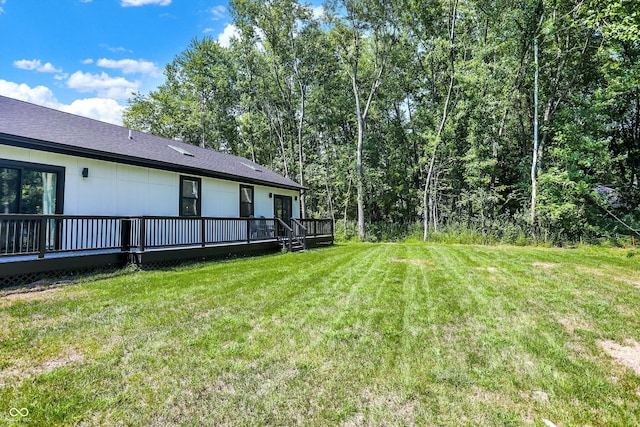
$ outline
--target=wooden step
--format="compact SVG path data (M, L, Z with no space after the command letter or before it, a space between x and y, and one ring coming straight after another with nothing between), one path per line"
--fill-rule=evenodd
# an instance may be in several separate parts
M292 244L291 251L294 252L298 252L303 251L306 249L304 244L300 243L301 242L294 241ZM288 242L285 240L281 240L280 239L279 244L281 248L288 248Z

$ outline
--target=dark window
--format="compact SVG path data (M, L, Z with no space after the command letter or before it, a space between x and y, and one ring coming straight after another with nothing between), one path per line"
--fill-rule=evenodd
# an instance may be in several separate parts
M240 217L250 217L254 215L254 187L250 186L240 185Z
M201 216L201 179L181 176L180 179L180 216Z
M60 167L30 163L5 160L0 160L0 213L43 214L63 214L64 168Z

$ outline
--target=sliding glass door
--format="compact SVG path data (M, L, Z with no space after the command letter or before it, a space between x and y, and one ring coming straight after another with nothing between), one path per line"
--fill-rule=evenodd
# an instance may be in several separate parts
M59 214L63 213L62 204L62 182L64 178L64 168L20 162L10 161L0 159L0 213L8 214L12 213L29 214Z
M43 243L47 249L55 247L57 241L56 237L57 233L55 220L51 219L47 225L46 241L38 244L39 232L42 222L36 219L2 219L2 214L50 215L63 213L63 198L64 168L46 165L0 159L0 250L7 252L9 248L38 247Z

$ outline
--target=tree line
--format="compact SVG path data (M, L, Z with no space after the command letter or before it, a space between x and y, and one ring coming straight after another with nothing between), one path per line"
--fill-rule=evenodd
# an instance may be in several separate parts
M357 222L357 233L363 240L376 224L410 225L419 222L424 240L437 231L463 227L506 241L522 238L558 242L598 239L619 233L640 235L640 7L632 0L328 0L319 14L311 5L292 0L231 0L230 9L239 35L226 47L209 37L197 38L165 68L166 81L150 94L137 93L129 100L124 116L125 126L250 158L308 187L300 201L305 216Z

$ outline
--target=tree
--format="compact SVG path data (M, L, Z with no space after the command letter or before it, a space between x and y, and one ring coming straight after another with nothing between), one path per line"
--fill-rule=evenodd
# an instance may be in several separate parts
M322 22L312 16L311 8L294 0L235 0L230 7L240 34L227 49L209 39L195 40L165 68L166 82L148 95L135 94L125 112L125 125L251 158L309 187L301 201L304 215L343 218L346 233L349 220L357 219L357 234L363 239L380 237L379 223L408 224L422 216L423 238L430 238L430 231L457 227L497 239L562 241L607 236L623 223L640 225L640 125L639 42L640 16L631 0L401 0L331 0ZM614 207L594 188L617 194Z
M357 126L356 175L358 231L361 240L366 239L365 202L365 191L364 187L365 169L363 156L367 119L376 94L384 79L386 66L395 38L395 32L392 6L393 2L386 0L342 0L331 4L333 28L331 34L336 46L336 53L341 63L343 72L349 76L355 107L355 113ZM339 15L344 11L345 16Z
M305 174L304 147L307 136L306 125L306 105L310 86L318 81L316 70L322 55L318 55L318 49L322 48L322 34L317 21L312 18L311 8L291 0L279 0L268 2L253 0L237 0L232 3L236 25L240 28L243 37L255 41L252 45L244 44L245 54L261 56L264 67L259 74L263 82L264 93L269 101L263 105L263 110L268 118L273 132L279 138L285 176L296 169L300 184L305 186ZM301 199L301 211L304 218L306 210L306 194Z
M165 67L166 82L159 86L158 91L153 91L147 96L138 93L128 102L128 106L123 115L124 125L136 129L150 132L170 138L180 138L189 143L220 150L233 152L238 141L237 127L233 111L237 99L236 86L236 72L228 51L208 36L202 39L193 39L188 47Z
M546 4L543 0L539 3L534 16L539 22L533 31L536 81L534 107L534 145L532 153L531 184L531 222L533 239L536 239L537 218L536 213L538 177L540 173L540 165L552 130L551 126L555 115L576 88L575 83L585 76L586 64L590 56L590 48L594 34L592 30L580 25L580 5L571 0L550 2ZM542 71L542 81L544 98L541 134L538 139L538 75ZM540 44L544 49L541 67L538 61L538 40L540 29L545 36Z

